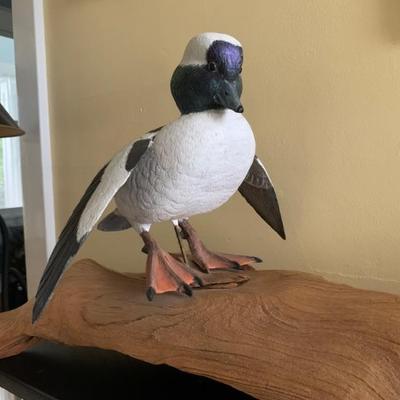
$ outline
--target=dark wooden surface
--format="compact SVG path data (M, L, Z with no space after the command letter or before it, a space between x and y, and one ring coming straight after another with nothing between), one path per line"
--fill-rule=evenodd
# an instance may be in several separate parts
M113 351L81 347L73 347L47 342L43 342L17 356L0 360L0 386L26 400L82 400L153 399L157 398L172 399L217 399L244 400L253 398L228 386L210 379L189 374L164 365L155 366L135 359Z

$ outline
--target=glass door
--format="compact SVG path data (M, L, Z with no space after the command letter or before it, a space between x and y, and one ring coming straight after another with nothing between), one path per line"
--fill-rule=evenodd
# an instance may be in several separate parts
M0 208L16 208L22 207L22 196L21 175L19 137L13 138L4 138L0 140ZM11 37L0 35L0 102L3 106L13 118L14 120L18 121L18 109L15 66L14 43Z
M15 308L26 301L26 275L22 207L23 203L20 154L20 139L16 137L0 138L0 215L1 219L0 240L0 262L1 298L1 309L5 310ZM0 103L15 121L18 121L18 104L16 78L14 43L12 27L12 9L10 0L0 0Z

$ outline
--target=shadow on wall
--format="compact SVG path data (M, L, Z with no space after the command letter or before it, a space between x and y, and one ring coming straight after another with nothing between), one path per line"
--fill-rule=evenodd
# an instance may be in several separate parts
M380 0L378 4L381 9L380 11L382 16L382 23L384 34L389 38L391 42L396 43L400 42L400 0Z

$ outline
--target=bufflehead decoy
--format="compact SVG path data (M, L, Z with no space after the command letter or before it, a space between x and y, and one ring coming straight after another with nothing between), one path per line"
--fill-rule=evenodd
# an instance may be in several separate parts
M151 300L155 294L174 291L191 295L191 286L201 284L201 280L194 270L161 248L148 232L152 224L163 221L172 221L188 242L194 262L204 271L215 269L227 269L259 261L257 257L216 254L206 248L188 221L189 217L216 209L224 203L238 190L262 218L284 239L285 233L274 188L264 166L255 154L255 141L251 127L243 115L243 107L240 100L242 89L241 75L243 59L242 46L237 40L227 34L203 33L189 40L181 62L175 70L171 79L171 92L181 113L178 119L146 134L121 150L97 174L72 213L55 246L40 282L33 311L33 321L37 320L48 301L62 274L88 235L95 226L111 200L115 198L116 210L103 219L97 227L101 230L113 231L133 228L142 237L147 255L147 297Z

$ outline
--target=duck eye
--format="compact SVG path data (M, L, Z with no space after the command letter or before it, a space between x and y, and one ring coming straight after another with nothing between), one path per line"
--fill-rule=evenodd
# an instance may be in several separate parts
M208 65L208 69L213 72L217 70L217 66L215 62L209 62Z

